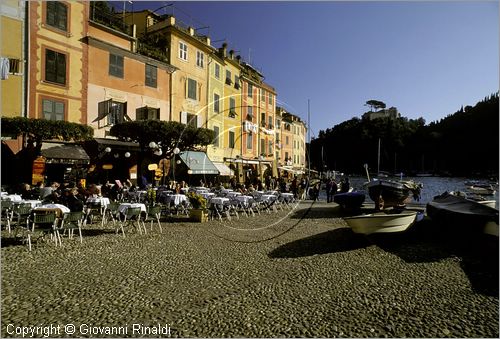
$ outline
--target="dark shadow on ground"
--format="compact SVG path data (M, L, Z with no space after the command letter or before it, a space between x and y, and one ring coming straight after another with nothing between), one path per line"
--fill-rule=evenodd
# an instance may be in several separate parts
M452 257L459 258L461 267L468 277L475 292L498 297L499 289L499 245L497 237L481 234L473 234L469 232L453 232L429 220L429 218L415 224L408 232L391 234L377 234L368 236L369 241L386 251L395 254L406 262L415 263L433 262Z
M323 254L347 251L355 250L370 245L366 238L353 233L350 228L339 228L294 241L280 246L272 251L267 255L271 258L294 258L310 256L318 254Z
M22 241L26 238L17 237L9 236L7 237L2 237L1 240L1 247L4 248L10 247L13 246L19 246L24 245L26 244Z
M338 205L334 203L329 204L322 206L315 205L312 201L310 205L306 205L300 208L295 210L291 217L293 219L311 219L334 218L345 217L355 215L368 212L360 210L352 211L343 209Z

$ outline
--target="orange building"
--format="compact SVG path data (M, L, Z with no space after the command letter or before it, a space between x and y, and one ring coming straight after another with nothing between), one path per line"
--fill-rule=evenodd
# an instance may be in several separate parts
M88 112L88 124L94 128L94 135L98 144L94 151L97 157L93 163L97 166L97 171L103 167L107 168L105 175L110 179L137 179L137 153L141 151L138 146L130 143L119 142L109 137L109 130L115 124L132 120L161 120L168 121L170 116L170 98L172 74L176 68L167 63L165 56L160 53L156 54L154 58L138 53L138 47L135 35L136 30L135 26L125 24L114 16L110 16L94 11L95 6L91 5L88 32L86 39L88 46L88 92L87 96Z

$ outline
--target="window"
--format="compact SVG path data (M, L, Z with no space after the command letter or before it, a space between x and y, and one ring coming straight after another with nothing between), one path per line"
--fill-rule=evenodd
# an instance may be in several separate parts
M123 103L112 101L109 113L107 116L107 121L108 125L113 125L124 122L123 121L126 110L126 103Z
M253 108L252 106L248 106L247 109L247 115L248 113L247 119L251 121L252 121L253 117Z
M273 97L271 93L269 93L269 104L271 104L272 106L273 102Z
M261 101L264 101L265 103L265 91L263 90L261 90Z
M235 89L239 89L240 87L239 77L236 75L235 76L235 83L234 85Z
M281 121L282 120L278 119L276 121L276 126L278 129L281 128Z
M56 101L55 100L43 99L42 104L43 118L47 120L51 120L53 121L60 120L64 120L64 116L65 106L64 102Z
M124 70L124 60L123 56L121 56L115 55L110 53L109 60L109 75L111 75L119 78L123 78Z
M179 58L185 61L189 60L188 59L188 51L187 44L186 44L183 42L179 42Z
M264 112L262 113L261 114L261 126L265 127L266 125L266 113Z
M252 149L253 141L253 135L250 133L248 133L247 136L247 149Z
M203 52L199 51L197 51L197 56L196 65L199 67L204 68L204 56Z
M260 152L261 154L265 154L266 146L266 141L264 139L260 139Z
M288 145L289 145L289 136L286 136L286 140L285 144Z
M67 7L64 3L57 1L48 1L46 5L46 24L50 26L54 27L63 31L67 31Z
M219 147L219 128L218 126L214 126L214 135L215 135L214 137L213 144L215 147Z
M226 70L226 78L225 82L227 85L231 85L232 83L231 74L230 70Z
M291 160L289 157L289 156L288 152L285 152L285 161L287 161Z
M136 120L159 120L160 118L160 109L158 108L153 108L145 106L145 107L138 108L136 111Z
M195 128L197 128L197 116L195 114L187 113L187 125L189 125Z
M235 108L236 106L235 100L234 98L230 98L229 101L229 116L234 118L236 114Z
M60 53L47 49L45 55L45 80L51 82L63 85L67 84L66 83L66 55L61 53Z
M215 78L220 79L220 65L216 63L215 66L214 70L214 74Z
M269 116L268 119L268 128L271 129L273 128L273 120L272 116Z
M22 61L19 59L9 58L9 74L20 74L21 72L21 67Z
M276 133L276 142L279 142L280 140L280 134L278 133Z
M188 93L187 97L194 100L197 100L197 84L196 80L195 80L188 78Z
M234 148L235 146L235 132L231 131L229 131L229 148Z
M252 84L248 84L248 97L253 97L253 86Z
M155 66L146 64L145 67L145 82L146 86L157 88L157 67Z
M219 113L220 111L219 103L220 97L219 95L214 93L214 112Z
M273 153L273 146L271 142L269 142L269 150L268 154L272 155Z

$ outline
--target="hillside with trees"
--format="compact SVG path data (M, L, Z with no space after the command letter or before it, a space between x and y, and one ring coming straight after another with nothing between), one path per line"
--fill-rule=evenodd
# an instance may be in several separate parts
M367 163L372 173L377 171L378 140L381 139L380 170L395 173L403 172L408 175L425 172L440 175L463 176L498 176L499 152L499 97L497 92L473 106L468 106L440 120L426 124L423 118L414 120L403 117L395 119L388 118L368 119L353 118L331 128L319 131L318 138L311 141L311 167L319 171L327 169L353 173L364 173L363 164Z

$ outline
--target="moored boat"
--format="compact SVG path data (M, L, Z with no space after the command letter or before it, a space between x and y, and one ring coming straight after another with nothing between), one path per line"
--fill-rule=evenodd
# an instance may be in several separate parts
M441 224L451 228L473 233L484 233L498 236L498 209L493 208L488 206L461 196L456 196L447 192L434 198L432 202L428 203L426 208L427 214L431 219Z
M334 202L341 206L342 208L351 210L360 208L365 200L365 193L363 192L353 191L355 192L338 193L333 196L333 198Z
M374 179L366 184L371 199L375 202L375 207L377 210L393 206L403 206L410 201L410 193L412 193L415 200L419 200L422 185L411 181L404 181L381 179Z
M376 213L343 218L355 233L363 234L386 233L402 232L407 230L417 219L417 211L403 211L399 213L376 212Z

